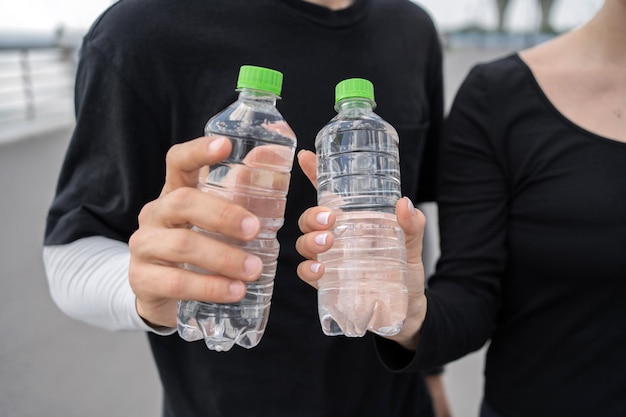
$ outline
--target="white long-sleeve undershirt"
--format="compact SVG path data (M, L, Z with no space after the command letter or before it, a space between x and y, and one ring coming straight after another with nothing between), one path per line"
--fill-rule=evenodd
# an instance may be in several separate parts
M100 328L113 331L148 331L163 335L173 334L175 329L155 329L147 325L136 311L135 296L128 281L129 253L128 244L100 236L94 236L80 239L69 244L49 246L45 246L43 252L43 261L52 298L58 307L68 316Z

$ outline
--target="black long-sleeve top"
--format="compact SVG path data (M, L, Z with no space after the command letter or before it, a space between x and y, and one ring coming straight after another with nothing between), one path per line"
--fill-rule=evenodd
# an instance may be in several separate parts
M485 372L485 400L504 417L575 416L614 417L626 415L626 301L626 143L588 132L563 116L545 96L529 68L517 54L494 62L474 67L461 87L446 123L440 151L440 171L438 195L442 255L427 290L428 309L416 354L384 351L390 346L381 342L388 367L414 369L446 363L483 346L490 339Z

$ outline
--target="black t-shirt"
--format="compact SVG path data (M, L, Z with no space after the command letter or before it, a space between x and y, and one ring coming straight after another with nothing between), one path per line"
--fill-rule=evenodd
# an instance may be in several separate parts
M428 310L417 354L413 357L381 340L381 353L390 367L399 369L412 359L411 369L442 364L477 349L491 338L485 369L485 399L495 411L506 417L548 416L613 417L626 415L626 366L623 358L626 347L626 303L623 299L626 287L626 143L598 136L576 125L561 114L546 97L531 72L517 54L473 69L460 89L448 119L442 141L438 197L442 253L436 274L429 280Z
M137 215L144 204L158 197L164 178L165 154L172 144L201 136L207 120L236 99L235 85L239 67L244 64L264 66L284 72L283 98L277 106L298 137L298 149L314 149L315 134L334 116L334 84L348 77L364 77L374 82L378 113L399 131L403 193L416 201L433 199L435 154L441 124L443 101L440 44L431 20L422 9L407 0L358 0L351 8L335 12L298 0L151 0L121 0L101 16L84 39L76 86L77 123L60 176L56 197L49 212L45 245L64 244L86 236L99 235L126 242L137 226ZM393 374L379 362L371 335L355 339L323 336L318 322L316 292L297 278L296 268L301 259L295 250L300 213L316 203L315 191L296 164L293 169L284 226L278 233L281 248L269 322L260 345L248 351L237 346L227 353L210 352L202 342L187 343L175 335L167 337L148 335L163 383L166 414L180 416L382 416L429 415L430 403L420 374Z

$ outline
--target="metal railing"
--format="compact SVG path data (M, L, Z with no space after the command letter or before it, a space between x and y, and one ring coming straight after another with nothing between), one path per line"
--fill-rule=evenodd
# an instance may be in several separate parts
M74 81L76 69L76 47L62 45L58 42L40 41L38 42L24 42L4 43L0 44L0 124L33 120L50 115L62 113L66 114L72 111Z

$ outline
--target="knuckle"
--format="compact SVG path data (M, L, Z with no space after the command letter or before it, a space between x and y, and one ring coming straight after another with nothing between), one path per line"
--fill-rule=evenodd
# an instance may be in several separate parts
M141 209L138 215L138 220L139 224L146 223L152 216L152 214L155 210L156 203L155 201L151 201L147 203L141 208Z
M213 279L207 277L207 278L203 280L202 291L203 295L203 299L207 301L216 301L223 297L222 296L223 291L221 291L221 287L217 284L217 280Z
M237 224L238 219L241 215L241 210L239 206L227 204L219 204L217 217L220 225L233 225Z
M236 255L233 252L233 250L224 249L217 250L214 262L215 266L214 270L218 272L223 273L227 272L232 275L237 273L241 269L239 265L237 265Z
M301 235L296 242L296 248L299 253L303 256L307 258L310 258L311 251L310 248L311 244L310 243L310 236L308 235Z
M132 291L139 298L145 295L150 293L150 286L149 284L151 279L147 268L144 267L144 264L131 261L129 264L128 277L128 281Z
M170 147L166 154L165 160L167 166L174 164L178 159L178 155L180 154L181 146L183 145L179 144L174 144L174 145Z
M296 250L300 253L301 252L302 244L303 244L302 241L304 237L304 235L300 235L296 240L295 245Z
M141 269L137 264L136 262L131 261L129 264L128 277L131 288L136 293L136 289L141 280L142 274L140 273L140 269Z
M181 299L185 298L186 280L185 274L185 270L178 268L174 268L169 276L166 281L165 290L168 297L173 298Z
M193 189L186 187L181 187L174 190L167 194L167 197L170 202L175 210L185 209L189 204L189 200L191 196Z
M139 257L140 258L145 255L144 250L146 239L144 236L145 233L143 229L139 229L133 233L130 237L128 241L129 250L131 257L131 259Z
M298 225L299 229L302 233L306 233L307 229L306 224L306 212L303 212L298 219Z
M299 278L304 279L305 277L305 270L303 264L305 263L300 263L297 267L296 271L297 275Z
M141 241L140 233L142 233L138 230L137 229L130 237L128 241L128 244L130 252L136 252L140 246L140 239Z
M194 240L194 236L190 230L184 229L172 229L172 233L169 234L167 245L169 250L177 254L184 254L189 252L195 247Z

